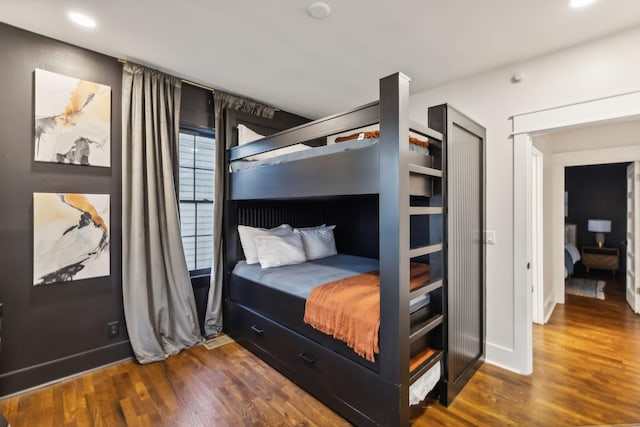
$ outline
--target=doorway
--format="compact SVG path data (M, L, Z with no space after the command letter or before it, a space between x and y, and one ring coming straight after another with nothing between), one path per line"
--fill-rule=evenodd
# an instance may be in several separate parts
M533 316L533 307L531 287L532 281L532 272L530 268L532 244L531 149L533 135L556 130L583 127L598 123L636 119L640 117L640 91L622 95L513 116L514 167L514 301L521 301L524 306L514 307L515 319L515 345L516 369L525 374L532 374L533 366L532 322ZM564 200L564 176L561 169L569 165L617 162L636 160L640 160L640 145L630 147L588 150L567 155L558 154L551 168L558 178L556 185L557 190L553 192L554 209L551 242L555 259L562 260L564 218L563 210ZM561 262L554 262L551 268L555 298L557 303L564 303L564 293L558 291L564 287L564 268ZM599 156L596 162L592 156Z
M582 249L588 248L596 262L592 267L610 269L608 279L612 282L612 272L625 271L626 208L627 204L626 177L626 163L599 165L608 154L611 158L611 150L615 149L621 158L625 158L624 151L640 143L640 120L631 120L549 132L531 137L533 146L543 153L544 170L543 189L544 218L542 227L536 225L536 214L535 197L537 190L535 166L535 150L532 155L532 246L533 323L547 323L557 303L564 303L565 281L580 288L593 285L592 279L588 278L581 257ZM588 224L598 219L605 220L613 229L606 232L606 248L601 250L595 248L595 232L588 230ZM542 238L544 273L536 273L536 244ZM543 302L543 316L536 316L537 299ZM553 287L557 279L555 267L560 267L560 287ZM543 282L540 293L536 295L536 282ZM589 284L570 278L579 277L588 280ZM583 159L580 163L564 164L579 158ZM556 230L556 223L561 224L562 232ZM615 253L615 256L603 256L604 253ZM560 245L560 252L556 251L555 245ZM617 274L617 278L624 279L623 274ZM593 151L588 147L599 147Z

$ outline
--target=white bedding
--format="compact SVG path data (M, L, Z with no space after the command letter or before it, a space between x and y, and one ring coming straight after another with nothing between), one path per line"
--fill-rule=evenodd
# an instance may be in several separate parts
M441 375L441 362L438 362L433 366L409 387L409 393L410 405L415 405L421 402L426 398L428 394L436 385L440 379Z

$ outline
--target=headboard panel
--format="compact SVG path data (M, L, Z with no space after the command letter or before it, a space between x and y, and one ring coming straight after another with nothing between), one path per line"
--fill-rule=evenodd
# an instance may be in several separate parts
M336 225L335 234L337 248L340 253L349 254L373 258L379 258L378 237L378 202L377 197L369 196L360 196L318 200L242 201L229 203L229 213L232 209L236 219L236 224L246 225L254 227L272 228L281 224L286 223L298 228L327 224ZM232 230L228 230L227 235L228 262L231 270L237 261L244 258L237 231L235 225Z
M575 246L577 246L577 225L575 224L565 224L565 243L569 243Z

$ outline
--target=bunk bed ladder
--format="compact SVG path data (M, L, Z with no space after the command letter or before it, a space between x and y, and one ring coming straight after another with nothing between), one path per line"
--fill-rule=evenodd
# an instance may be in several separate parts
M410 260L416 260L420 262L428 262L430 266L430 273L428 278L421 283L413 285L409 293L410 303L426 295L430 298L430 312L428 316L410 324L409 337L410 356L409 367L409 384L412 384L436 364L443 360L443 353L442 328L444 323L443 302L443 289L444 279L442 275L442 258L445 247L441 233L434 233L432 228L442 229L445 210L442 206L418 206L410 205L408 210L410 223L414 221L427 221L430 225L428 229L434 234L438 235L440 241L433 241L431 237L428 243L421 246L411 247L408 252ZM410 174L418 174L425 179L436 178L440 179L443 175L442 170L409 164L408 170ZM437 193L431 197L436 199L438 204L442 202ZM439 258L440 262L433 262Z
M444 349L443 330L445 326L444 301L444 259L446 246L444 242L445 212L443 193L443 184L444 172L441 168L443 149L442 145L444 140L442 134L429 129L416 129L412 127L413 132L418 132L429 138L430 146L431 166L408 163L408 173L414 181L418 178L425 181L424 186L430 186L432 190L428 197L415 196L413 200L409 200L408 216L409 223L416 226L420 243L409 248L409 259L413 261L429 263L429 277L417 284L413 283L409 292L410 308L411 303L427 296L430 300L428 315L417 315L417 321L410 321L409 340L410 357L409 366L409 384L413 384L436 364L444 361ZM440 370L440 383L443 379L443 369ZM439 393L442 387L436 387L435 393ZM412 228L411 233L413 238L416 234ZM410 310L410 318L416 314ZM420 222L427 225L419 227Z

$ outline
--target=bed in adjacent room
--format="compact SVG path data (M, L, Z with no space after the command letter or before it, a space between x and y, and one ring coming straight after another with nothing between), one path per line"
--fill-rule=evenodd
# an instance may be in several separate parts
M576 245L576 240L577 226L574 224L565 224L565 246L564 255L565 275L565 279L572 276L574 273L574 269L575 265L581 258L580 253Z

